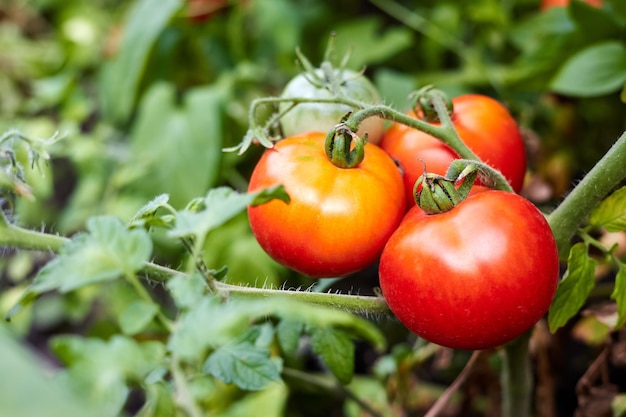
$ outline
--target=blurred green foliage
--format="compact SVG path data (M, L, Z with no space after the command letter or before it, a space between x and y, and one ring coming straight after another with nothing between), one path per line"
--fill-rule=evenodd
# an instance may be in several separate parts
M32 137L51 137L57 130L66 136L52 148L52 159L41 167L44 175L27 164L27 155L19 155L34 199L19 199L9 214L16 223L67 235L84 230L89 217L112 214L126 221L155 196L168 193L171 205L180 210L193 198L204 196L210 188L223 185L246 191L248 176L262 150L254 147L241 157L221 150L238 143L248 128L248 106L254 98L278 95L284 85L300 70L294 59L297 46L315 63L321 61L330 33L336 33L337 57L351 51L350 68L365 69L387 102L399 109L408 108L408 92L431 83L452 95L473 92L488 94L506 103L526 133L530 158L530 178L549 187L550 193L535 202L553 206L581 174L589 169L626 127L626 1L606 0L601 10L575 0L569 7L539 12L539 0L480 0L469 2L450 0L341 0L336 2L273 0L226 0L209 16L191 16L187 3L180 0L5 0L0 6L0 132L15 128ZM87 322L94 325L84 332L107 340L57 339L52 349L74 373L107 392L99 401L115 409L122 408L130 391L121 392L118 380L145 381L147 369L162 358L159 345L141 346L128 336L116 335L120 321L128 334L145 325L138 317L155 314L148 305L133 304L129 289L120 284L104 295L87 286L62 298L57 293L44 297L34 310L14 317L14 332L41 334ZM238 215L210 233L203 247L203 258L209 268L229 267L226 281L252 286L311 285L311 281L284 269L263 253L250 232L245 215ZM206 394L206 401L218 416L250 415L262 408L276 417L289 407L291 416L329 412L319 404L307 411L289 403L283 384L248 396L206 376L193 380L192 391ZM42 254L7 253L2 257L1 306L10 306L46 259ZM15 383L30 387L64 415L83 415L79 402L59 400L74 395L65 379L51 392L26 378ZM12 359L14 341L5 332L0 326L1 368L8 374L30 375L33 359L25 355ZM167 415L174 407L159 376L154 374L141 415ZM150 234L157 261L177 267L187 261L184 249L156 232ZM265 370L276 371L268 358L269 344L259 346L250 341L220 351L232 360L251 351ZM354 391L377 402L382 390L379 379L365 376L352 382ZM338 289L371 289L372 278L366 275L336 283ZM317 343L346 343L345 333L332 332ZM116 366L107 373L96 366L117 357ZM356 416L355 403L346 402L346 415ZM206 365L212 374L220 372L215 362ZM417 400L406 403L417 410L424 405ZM109 308L89 309L96 300ZM386 357L395 366L405 359ZM210 305L202 314L210 321Z

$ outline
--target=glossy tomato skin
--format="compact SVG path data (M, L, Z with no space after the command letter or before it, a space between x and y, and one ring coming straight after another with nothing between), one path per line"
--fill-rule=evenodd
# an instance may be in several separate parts
M381 255L379 273L382 292L391 310L408 329L427 340L443 346L459 349L485 349L497 347L513 339L532 327L548 310L558 284L559 264L555 240L544 216L527 200L517 194L491 190L472 195L451 210L442 214L427 215L417 205L409 211L396 231L390 238Z
M520 192L523 186L526 170L526 157L524 143L517 123L505 107L497 101L489 97L475 94L469 94L456 97L452 99L454 110L452 121L462 141L479 157L486 163L502 172L516 192ZM425 164L428 172L444 175L450 163L458 157L454 151L433 136L399 123L394 123L384 134L380 146L399 162L404 172L404 179L407 196L407 205L410 209L414 204L411 193L415 182L423 172ZM416 117L414 112L409 112L409 116Z
M325 133L310 133L286 138L264 153L253 171L248 189L252 191L283 184L291 200L289 204L279 201L274 201L248 209L251 228L259 243L270 256L283 265L310 277L328 277L343 276L365 268L377 260L387 240L396 228L405 212L404 193L400 171L389 156L376 145L365 144L365 159L355 168L339 168L332 164L324 152Z
M280 121L284 136L288 137L311 131L318 131L327 132L340 122L343 116L354 109L344 104L332 103L300 103L282 117ZM369 79L351 70L345 69L340 73L338 69L334 73L343 80L341 91L347 97L372 104L378 104L382 101L379 92ZM290 80L281 94L281 98L292 98L296 97L326 99L332 98L333 94L325 88L313 85L303 74L299 74ZM384 120L379 117L369 117L362 122L357 133L362 137L367 131L369 143L379 144L384 131ZM281 103L279 110L283 111L290 106L290 103ZM316 70L319 77L323 74L321 70Z

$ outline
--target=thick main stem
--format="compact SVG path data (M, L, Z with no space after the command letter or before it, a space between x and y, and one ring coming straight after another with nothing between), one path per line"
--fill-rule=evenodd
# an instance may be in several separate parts
M549 216L548 220L556 240L561 257L567 257L570 240L577 229L589 214L626 176L626 132L624 132L611 148Z
M507 417L530 417L532 385L532 379L529 355L529 348L530 330L523 335L506 345L503 351L503 359L501 375L502 395L502 416Z

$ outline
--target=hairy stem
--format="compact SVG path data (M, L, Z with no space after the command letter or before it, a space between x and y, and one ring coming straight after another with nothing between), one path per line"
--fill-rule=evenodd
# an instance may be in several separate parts
M65 237L22 228L9 223L4 214L0 211L0 247L14 247L26 250L33 250L59 252L61 248L69 239Z
M387 315L391 314L385 300L381 297L352 295L332 293L320 293L307 291L245 287L228 284L213 280L212 290L223 298L232 297L245 297L260 298L288 293L294 299L317 305L338 308L358 314ZM58 253L69 238L42 232L33 231L9 224L5 217L0 214L0 246L31 250L40 250ZM183 272L150 262L146 262L142 271L145 279L161 282L167 281L170 277L183 273ZM202 272L210 274L206 270Z
M561 257L567 256L571 237L589 214L626 176L626 131L620 137L603 157L589 172L548 217L548 220L554 234Z
M435 125L408 115L385 105L379 105L369 106L352 114L347 120L345 124L351 128L351 130L356 131L361 122L369 117L377 116L406 125L410 127L424 132L440 140L452 148L461 158L476 161L480 161L477 155L472 152L460 139L448 114L444 101L439 96L432 99L441 122L441 125Z

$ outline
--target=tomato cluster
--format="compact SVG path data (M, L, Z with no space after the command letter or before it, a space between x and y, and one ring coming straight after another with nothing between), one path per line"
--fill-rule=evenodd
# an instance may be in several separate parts
M489 97L476 94L467 94L452 99L453 112L452 119L455 128L462 141L482 160L502 173L516 192L521 191L526 171L526 157L523 139L516 121L502 104ZM395 159L399 161L404 171L404 181L407 194L407 204L409 208L414 205L412 190L415 183L425 169L429 172L444 175L452 161L458 158L457 154L448 146L436 138L422 131L414 129L400 123L394 123L386 132L380 145ZM415 112L408 113L416 118Z
M252 173L248 190L253 191L282 184L290 196L291 202L274 201L248 209L251 228L259 243L268 254L283 265L310 277L339 277L358 271L378 261L381 291L392 312L408 329L434 343L459 349L486 349L504 344L531 328L547 311L554 295L559 277L559 261L554 237L544 216L533 204L518 194L481 187L464 199L457 199L444 210L428 211L416 204L413 189L425 166L429 172L444 174L451 162L459 158L454 151L438 139L405 125L393 124L383 136L380 146L352 138L352 132L330 131L346 109L319 104L313 119L329 116L334 122L319 120L319 125L302 123L301 128L290 118L282 121L289 134L264 153ZM494 99L478 95L466 95L454 98L451 119L460 138L483 161L501 172L516 192L522 188L526 167L524 146L518 126L505 107ZM305 89L305 98L314 96L310 89ZM296 97L290 84L288 97ZM303 113L293 112L297 119L303 119ZM343 156L337 161L332 151ZM345 161L359 154L349 165Z

